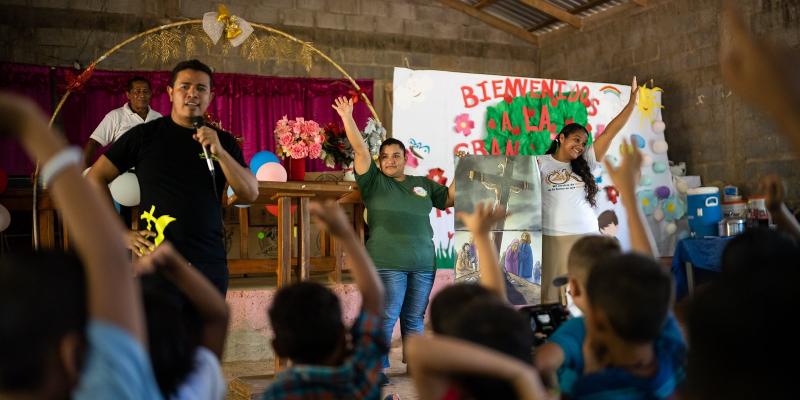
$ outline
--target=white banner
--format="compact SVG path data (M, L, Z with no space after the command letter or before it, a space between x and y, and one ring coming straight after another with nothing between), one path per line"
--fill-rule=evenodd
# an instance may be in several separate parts
M470 154L513 154L530 155L543 154L564 123L577 122L585 125L594 139L602 134L606 126L623 108L628 100L631 88L627 85L435 71L416 71L404 68L394 68L393 137L403 141L410 150L406 173L425 176L444 184L450 185L454 172L454 155L459 152ZM614 140L607 156L613 163L618 162L620 143L625 137L644 153L645 163L637 193L661 254L672 254L674 247L673 221L682 216L685 208L676 195L668 165L661 115L661 89L642 87L634 113ZM618 237L625 248L629 247L625 215L612 182L602 169L594 171L599 188L596 211L603 233ZM451 208L445 212L434 209L431 214L438 267L452 267L455 261L454 240L454 215Z

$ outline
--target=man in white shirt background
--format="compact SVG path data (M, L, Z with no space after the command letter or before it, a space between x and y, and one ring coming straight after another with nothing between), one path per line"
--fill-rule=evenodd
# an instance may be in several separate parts
M149 81L145 77L135 76L127 82L126 95L128 102L121 107L110 111L103 119L87 141L84 147L84 161L86 166L91 166L97 150L113 143L133 126L162 117L162 115L150 107L152 93Z

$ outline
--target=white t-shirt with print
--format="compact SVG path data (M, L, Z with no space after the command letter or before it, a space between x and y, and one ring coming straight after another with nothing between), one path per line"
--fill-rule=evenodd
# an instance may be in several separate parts
M590 203L586 200L585 185L579 175L573 173L570 162L561 162L555 159L550 155L543 155L536 158L539 164L542 186L542 204L543 234L550 236L560 236L593 233L597 233L599 229L596 214ZM590 170L594 170L597 165L593 147L589 146L582 155L587 162Z
M127 103L123 106L113 110L108 113L97 127L90 137L104 147L114 142L130 129L142 123L149 122L158 118L162 117L162 115L148 106L148 113L145 120L130 108L129 103Z

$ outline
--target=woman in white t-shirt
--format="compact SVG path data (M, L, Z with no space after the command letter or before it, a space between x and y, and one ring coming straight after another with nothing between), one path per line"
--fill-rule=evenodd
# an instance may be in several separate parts
M629 101L623 109L608 125L602 135L596 138L593 144L587 146L589 134L584 126L574 123L564 126L545 154L537 158L539 164L542 183L543 228L541 297L543 303L554 303L559 301L558 288L553 285L553 278L566 274L567 256L573 244L582 237L588 234L598 234L599 230L596 216L594 210L598 188L592 172L608 150L613 139L626 123L632 113L638 91L638 87L634 76Z

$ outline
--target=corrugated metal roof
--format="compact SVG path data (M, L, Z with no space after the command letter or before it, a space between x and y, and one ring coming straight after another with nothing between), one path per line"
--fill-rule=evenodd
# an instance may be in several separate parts
M568 26L566 23L562 22L546 13L528 5L519 0L497 0L486 5L480 10L521 28L528 30L535 34L550 32ZM631 0L545 0L553 5L582 18L596 14ZM481 0L460 0L473 7L479 4Z

